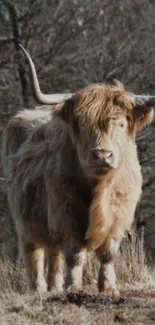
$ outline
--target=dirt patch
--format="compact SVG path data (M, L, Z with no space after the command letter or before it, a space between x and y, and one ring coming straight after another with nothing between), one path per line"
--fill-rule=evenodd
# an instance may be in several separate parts
M58 296L57 295L49 298L47 300L48 303L53 302L60 302L64 304L71 303L69 304L74 304L80 307L80 306L84 306L86 308L105 309L103 308L107 307L116 306L114 307L120 306L122 307L132 305L132 300L128 299L120 298L121 297L114 298L106 296L101 294L97 295L93 295L82 292L78 292L80 293L69 293Z
M50 303L55 302L65 304L74 304L79 307L83 306L86 308L103 309L111 307L120 307L137 308L146 307L154 306L155 308L155 290L150 290L126 292L119 297L110 297L103 294L88 294L84 292L75 293L71 292L66 294L56 295L53 296L48 298L45 302Z

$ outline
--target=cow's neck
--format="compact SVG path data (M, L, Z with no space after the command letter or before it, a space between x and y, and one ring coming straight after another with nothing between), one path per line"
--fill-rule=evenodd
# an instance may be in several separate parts
M100 179L95 189L95 194L92 202L90 207L89 226L86 233L86 239L88 239L90 249L94 249L99 246L104 239L104 235L106 234L106 229L110 228L113 221L111 206L112 200L116 199L118 206L120 205L119 196L121 201L124 195L128 198L133 195L137 195L137 198L134 199L137 200L140 194L141 190L142 180L140 168L137 156L137 152L136 145L131 142L128 147L128 150L124 154L124 158L122 163L118 169L113 169L103 177ZM134 191L136 187L138 191Z

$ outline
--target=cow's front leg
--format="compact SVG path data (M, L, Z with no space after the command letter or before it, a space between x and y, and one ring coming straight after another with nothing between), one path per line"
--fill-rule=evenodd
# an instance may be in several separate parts
M47 279L48 285L48 289L49 291L52 290L56 291L56 293L61 292L63 289L63 269L64 263L62 254L60 250L54 249L50 249L52 250L48 251L48 275Z
M66 280L66 287L72 290L78 291L82 289L82 284L83 270L84 264L86 257L86 253L85 249L74 248L69 250L68 249L66 256L67 271Z
M44 275L44 248L29 242L27 242L22 238L20 241L22 255L26 269L30 289L38 291L42 293L47 291L47 286Z
M97 256L100 262L100 266L98 278L98 287L99 291L109 295L119 295L119 291L116 287L116 278L114 264L115 259L117 252L119 248L120 240L114 238L110 238L106 240L104 244L103 244L96 250Z

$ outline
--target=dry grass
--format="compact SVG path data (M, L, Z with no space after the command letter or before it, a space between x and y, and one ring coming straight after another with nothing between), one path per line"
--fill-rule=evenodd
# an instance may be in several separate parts
M145 287L153 286L155 285L153 277L152 277L147 265L145 249L144 248L144 241L143 232L140 239L137 235L138 234L131 233L130 238L131 239L126 238L122 244L120 255L117 259L116 264L117 273L118 277L118 281L121 287L128 286L136 285L142 287L147 286Z
M116 262L116 271L119 288L121 289L133 287L139 288L146 287L146 288L155 286L155 282L152 275L150 270L148 268L147 264L145 251L144 246L143 233L140 238L132 232L130 235L130 238L125 238L121 246L120 252L118 255ZM99 264L95 256L93 256L90 254L87 261L86 267L84 271L84 283L87 285L94 283L97 283L97 279Z
M154 306L149 302L149 310L143 297L152 297L155 293L155 288L154 281L147 268L145 262L145 254L143 248L143 237L139 241L136 235L132 235L130 241L126 239L122 245L120 255L116 262L118 284L121 290L121 299L117 300L107 300L97 293L96 285L97 279L97 273L99 265L94 256L89 255L84 274L84 293L66 295L66 293L60 296L55 297L48 293L42 296L38 294L30 292L27 287L25 271L22 265L14 265L1 251L0 272L0 325L15 325L60 324L70 324L75 323L75 325L82 324L104 324L112 325L117 323L132 324L141 324L143 313L143 319L151 324L151 319L155 319ZM132 309L132 299L136 297L141 297L141 300L137 302ZM143 306L143 312L140 316L137 310ZM137 322L135 318L141 319Z

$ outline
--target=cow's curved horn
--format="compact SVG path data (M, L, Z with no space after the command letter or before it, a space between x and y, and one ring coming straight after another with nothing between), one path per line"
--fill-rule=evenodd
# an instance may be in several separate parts
M137 101L141 101L145 103L148 107L150 106L151 107L155 106L155 96L151 96L147 95L149 96L145 95L136 95L135 97Z
M21 44L19 44L19 45L22 50L28 61L31 77L33 91L33 95L36 100L41 104L45 104L49 105L61 103L72 98L75 95L71 93L53 94L44 94L41 92L35 67L33 62L29 54Z

